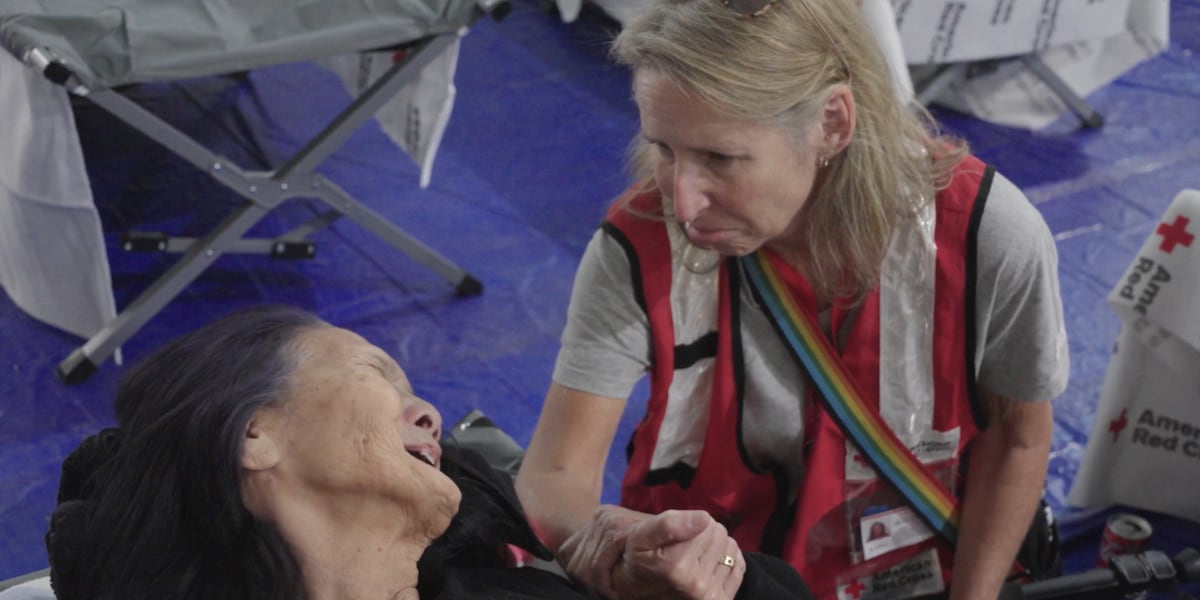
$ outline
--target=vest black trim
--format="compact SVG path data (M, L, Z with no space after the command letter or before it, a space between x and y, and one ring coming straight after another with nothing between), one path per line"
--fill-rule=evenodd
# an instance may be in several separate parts
M764 529L759 551L773 556L782 557L784 547L788 534L794 524L796 513L796 505L789 499L790 491L788 481L788 475L784 469L777 469L774 474L776 493L775 507Z
M964 343L965 355L965 367L967 371L967 390L970 406L977 428L981 431L988 427L988 416L982 404L977 384L976 364L977 318L978 235L985 207L995 172L994 167L988 166L980 182L968 226L966 249L964 284L965 339Z
M685 369L692 366L701 360L716 357L718 337L717 331L711 331L698 339L688 344L674 346L674 362L673 367L676 371Z
M655 469L648 471L642 482L648 487L674 482L684 489L689 488L695 476L696 468L681 462L668 467L659 469Z
M640 268L640 262L636 251L632 243L623 231L609 221L604 221L598 227L620 245L626 256L630 269L630 277L634 299L645 314L649 317ZM631 460L634 452L634 440L635 436L631 436L626 446L625 451L627 463ZM688 475L689 482L694 475Z
M737 412L736 433L736 444L743 465L753 473L764 474L769 472L755 466L747 449L744 438L745 391L745 361L742 340L741 314L742 308L742 285L740 264L737 257L729 257L725 261L729 292L729 314L731 337L731 355Z
M641 273L640 262L636 251L631 241L618 227L610 222L606 221L599 225L601 229L615 240L622 247L629 263L632 287L635 300L643 311L648 315L648 304L645 297Z

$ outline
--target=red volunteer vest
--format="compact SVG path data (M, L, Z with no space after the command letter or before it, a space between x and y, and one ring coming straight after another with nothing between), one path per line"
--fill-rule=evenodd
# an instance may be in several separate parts
M622 487L622 505L652 514L671 509L703 509L724 525L743 550L778 554L800 572L819 599L837 598L837 584L872 573L933 547L939 552L943 578L949 584L952 549L938 537L858 564L851 564L844 506L845 436L815 398L805 403L806 449L804 479L798 486L795 505L789 506L785 473L765 472L753 466L742 441L742 402L743 376L739 320L741 280L727 258L720 266L714 377L703 446L697 466L679 464L651 469L651 460L665 412L668 391L678 359L670 299L672 264L670 244L664 223L630 214L619 201L610 210L604 227L624 246L631 263L635 295L648 316L653 360L646 414L635 430L628 449L629 463ZM975 238L993 171L972 156L957 167L951 185L937 194L934 238L937 246L933 327L934 428L940 431L960 428L959 455L980 430L974 371L974 282ZM867 401L879 405L879 297L877 289L858 308L839 353ZM798 302L814 307L811 287L801 275L775 259L775 263ZM808 543L808 532L841 527L842 545ZM632 207L652 214L661 210L661 197L655 192L633 198ZM831 331L839 331L848 318L846 309L832 309Z

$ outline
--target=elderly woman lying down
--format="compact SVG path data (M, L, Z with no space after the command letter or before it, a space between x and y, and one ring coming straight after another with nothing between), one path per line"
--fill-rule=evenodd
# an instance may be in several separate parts
M511 546L544 558L550 557L527 523L506 473L491 469L480 455L441 441L441 418L435 408L415 395L402 368L384 352L349 330L334 327L303 311L284 307L265 307L236 313L173 341L127 374L114 403L119 426L86 439L65 463L58 503L47 538L57 599L274 599L585 598L569 581L547 570L512 567ZM673 511L636 525L614 574L619 598L807 598L807 589L793 570L774 558L740 551L723 528L702 512Z

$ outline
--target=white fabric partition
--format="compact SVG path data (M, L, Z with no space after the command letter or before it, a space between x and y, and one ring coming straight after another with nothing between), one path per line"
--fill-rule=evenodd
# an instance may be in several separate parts
M0 105L4 113L0 146L0 257L0 284L18 307L40 320L81 337L90 337L116 315L107 255L66 91L55 86L5 52L0 52Z

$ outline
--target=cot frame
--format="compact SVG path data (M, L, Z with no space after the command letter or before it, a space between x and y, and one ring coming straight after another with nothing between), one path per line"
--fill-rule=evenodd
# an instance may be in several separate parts
M155 250L183 252L180 258L114 318L57 365L57 379L70 385L86 380L131 337L223 254L241 252L263 252L287 256L312 255L313 247L305 237L345 216L449 281L458 297L482 294L483 284L469 273L359 201L335 183L314 170L401 89L416 79L423 68L457 40L457 31L425 37L407 48L403 56L308 142L274 170L248 170L215 153L144 108L111 89L88 90L61 62L35 48L24 57L49 79L79 97L85 98L155 141L239 195L241 203L203 237L159 241ZM312 198L329 207L324 213L271 240L243 238L247 231L287 199ZM126 249L133 249L134 241L125 241Z
M1104 124L1105 118L1084 99L1071 89L1062 78L1049 68L1037 53L1031 53L1017 57L1024 65L1054 93L1079 120L1084 127L1090 129L1100 129ZM977 65L988 68L994 64L1009 59L994 59L990 60L949 63L939 66L928 76L922 80L914 82L916 102L923 106L930 106L941 92L956 82L966 78L971 67Z
M7 590L21 584L37 579L48 576L51 570L47 567L36 571L31 572L1 581L0 582L0 592Z

